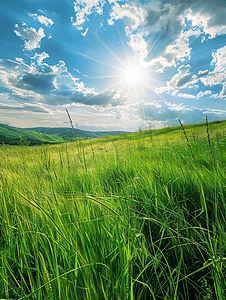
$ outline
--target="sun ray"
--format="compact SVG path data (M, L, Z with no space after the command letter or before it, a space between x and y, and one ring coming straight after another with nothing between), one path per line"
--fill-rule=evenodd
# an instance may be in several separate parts
M103 65L106 65L107 66L115 69L122 72L124 71L123 69L109 64L96 59L86 54L82 53L78 51L76 51L76 54L80 55L94 61L99 63Z
M156 44L160 38L162 34L159 34L159 35L156 40L151 47L148 52L149 55L150 53L153 49Z
M121 80L109 86L105 89L104 89L103 93L104 92L114 87L115 86L119 85L125 81L126 80Z
M126 95L128 97L131 86L131 84L130 82Z
M154 92L152 87L149 86L146 82L142 81L146 86ZM158 95L163 101L167 101L166 100L165 98L160 95L162 94L158 94Z
M119 31L118 26L116 26L118 32L119 38L120 36L121 43L123 47L127 60L127 63L130 63L127 51L126 50L125 46L122 39L121 35Z
M138 103L138 95L137 90L137 86L135 84L135 89L136 99ZM138 82L138 84L139 84L139 83Z
M147 100L148 102L149 100L149 99L143 88L141 84L139 82L139 86L145 96Z
M152 87L149 85L143 80L140 81L150 89L153 91L153 87Z
M112 55L125 67L126 67L125 63L108 47L99 37L97 34L98 33L92 32L93 34L99 41Z
M89 79L97 79L110 78L114 78L123 77L123 75L108 75L104 76L100 76L94 77L89 77Z
M157 82L163 84L165 84L165 82L155 79L151 77L142 76L141 74L140 78L146 79Z

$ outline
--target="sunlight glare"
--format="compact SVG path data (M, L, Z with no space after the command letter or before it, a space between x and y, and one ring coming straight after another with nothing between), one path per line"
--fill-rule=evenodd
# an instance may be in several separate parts
M130 83L136 83L140 80L141 74L141 70L138 66L134 65L133 65L129 67L125 70L125 72L124 77L125 75L125 80L129 82Z

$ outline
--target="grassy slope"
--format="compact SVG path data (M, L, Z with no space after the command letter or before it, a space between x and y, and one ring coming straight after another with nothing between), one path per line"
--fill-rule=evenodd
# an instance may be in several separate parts
M226 299L226 271L225 267L226 257L226 189L226 121L210 123L211 144L208 140L205 124L185 127L191 148L187 144L184 134L179 127L162 129L115 137L108 137L77 143L27 148L1 147L0 178L0 196L2 200L0 208L0 266L1 270L0 285L0 298L25 299L108 299L135 299L170 299Z
M55 143L60 143L64 142L63 138L61 137L45 134L36 132L21 130L23 129L18 129L16 128L3 125L0 125L0 143L4 142L2 143L13 145L23 144L36 145L40 145L44 143L54 144Z
M66 134L67 132L67 136L70 137L75 137L71 128L65 128L57 127L59 128L43 127L36 127L34 128L26 128L23 130L28 130L38 132L49 134L52 134L62 136ZM98 132L87 131L79 129L75 129L75 133L77 137L85 137L94 138L106 136L111 136L115 135L124 134L128 132L112 131L96 131Z

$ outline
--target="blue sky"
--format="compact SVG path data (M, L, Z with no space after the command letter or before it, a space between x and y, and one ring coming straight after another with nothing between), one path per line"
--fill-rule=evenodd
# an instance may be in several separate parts
M69 110L73 121L80 129L91 130L120 130L135 131L139 128L155 128L178 125L178 118L185 124L205 121L206 115L209 121L226 119L226 0L145 0L128 1L106 0L82 0L72 1L66 0L58 2L51 0L23 0L17 1L0 0L0 123L21 127L65 127L69 125L65 109Z

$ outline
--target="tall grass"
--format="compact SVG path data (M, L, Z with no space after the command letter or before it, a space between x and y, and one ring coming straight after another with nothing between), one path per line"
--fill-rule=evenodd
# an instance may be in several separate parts
M185 127L190 148L179 127L160 131L153 130L122 137L97 139L82 142L83 160L75 143L35 147L1 147L0 176L0 299L113 299L139 300L144 299L226 299L225 265L226 261L226 213L225 192L226 173L225 169L226 159L224 130L219 131L217 125L208 124L208 138L205 127Z

